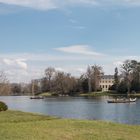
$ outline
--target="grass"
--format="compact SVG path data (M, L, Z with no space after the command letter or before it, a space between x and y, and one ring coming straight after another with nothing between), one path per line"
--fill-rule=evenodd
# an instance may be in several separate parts
M109 96L107 95L113 96L117 96L121 95L119 96L125 95L127 94L122 94L111 91L107 91L105 92L99 91L101 92L97 92L85 93L79 93L81 94L77 93L76 95L82 97L92 97L96 96L94 97L99 96ZM39 96L42 96L49 97L53 96L52 93L48 92L43 93L39 94Z
M136 93L134 94L129 94L130 97L140 97L140 93Z
M124 96L127 94L117 93L112 91L108 91L102 92L103 91L99 92L94 92L88 93L80 94L80 96L85 97L93 97L96 96L94 97L99 96Z
M39 96L42 96L49 97L53 95L49 92L47 92L39 94Z
M101 92L96 92L86 93L82 93L78 94L80 93L76 94L76 95L80 97L91 97L106 96L115 96L113 97L120 96L126 96L125 92L124 94L122 93L118 93L114 91L103 91L105 92L99 91ZM46 93L42 93L37 96L51 97L53 96L52 93L48 92L44 92ZM129 96L133 98L134 96L134 98L137 97L139 98L140 97L140 93L137 93L133 94L129 94Z
M5 112L0 112L0 140L139 140L140 138L140 126L135 126L120 124L113 123L109 122L97 121L83 120L63 119L46 116L36 114L20 112L18 111L7 111Z
M128 94L126 93L120 93L113 91L106 91L104 92L94 92L81 94L78 96L85 97L90 97L103 96L115 96L113 97L118 96L125 96ZM134 94L130 94L127 96L132 97L140 97L140 93L136 93Z

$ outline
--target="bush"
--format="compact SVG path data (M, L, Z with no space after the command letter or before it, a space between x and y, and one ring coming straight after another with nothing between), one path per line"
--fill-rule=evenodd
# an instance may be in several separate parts
M121 93L127 93L127 86L125 81L123 81L119 84L118 88L118 92Z
M57 93L53 93L50 95L55 96L59 96L59 94Z
M8 107L5 103L0 101L0 111L5 111L9 108Z

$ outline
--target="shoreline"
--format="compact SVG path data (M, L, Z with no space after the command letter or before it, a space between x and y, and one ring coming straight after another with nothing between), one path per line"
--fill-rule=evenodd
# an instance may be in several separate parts
M106 96L110 96L114 97L119 96L126 96L128 95L125 93L117 93L109 91L107 92L98 92L84 93L78 93L74 95L54 95L51 93L42 93L35 96L51 97L91 97ZM127 96L131 97L140 97L140 93L135 93L137 94L130 94Z

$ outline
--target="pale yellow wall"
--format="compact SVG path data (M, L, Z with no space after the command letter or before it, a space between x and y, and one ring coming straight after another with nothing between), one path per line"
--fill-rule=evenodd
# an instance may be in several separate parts
M100 88L101 86L102 91L108 91L109 90L109 86L110 88L114 83L114 79L101 79L100 84Z

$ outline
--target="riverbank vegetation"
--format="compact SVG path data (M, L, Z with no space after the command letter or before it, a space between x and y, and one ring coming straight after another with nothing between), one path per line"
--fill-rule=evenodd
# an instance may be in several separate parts
M64 140L62 139L69 140L92 140L90 139L99 140L139 140L140 136L140 126L135 126L120 124L113 123L109 122L97 121L85 120L63 119L35 114L16 111L7 111L5 112L0 112L0 139L3 140L47 140L45 139L52 140Z

